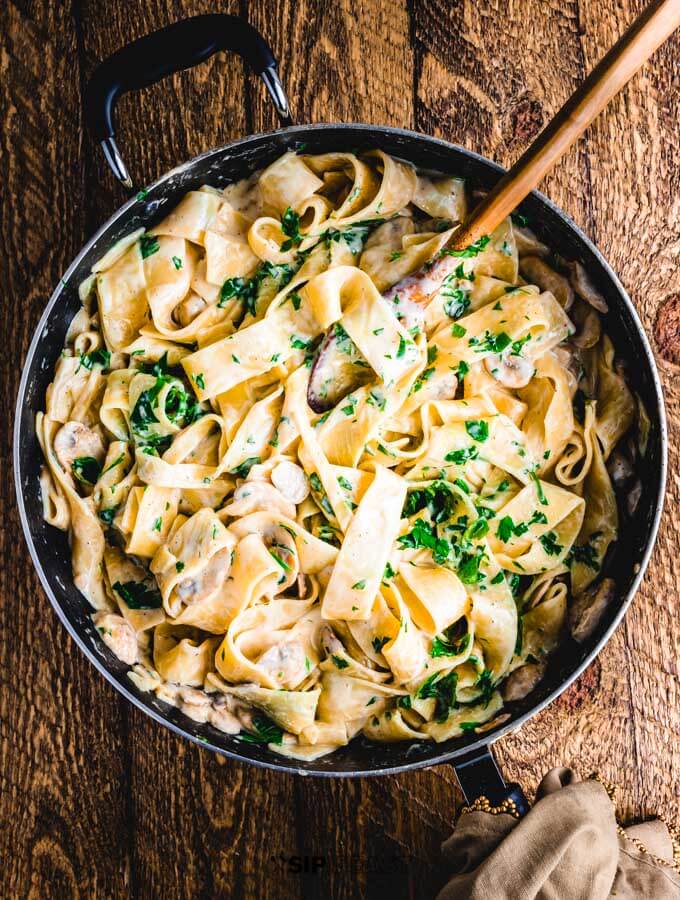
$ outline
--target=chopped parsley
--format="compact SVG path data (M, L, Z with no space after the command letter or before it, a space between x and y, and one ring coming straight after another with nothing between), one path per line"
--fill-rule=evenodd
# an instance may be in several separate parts
M147 235L142 235L139 240L139 248L142 259L145 259L159 251L159 240L157 236Z
M542 487L537 471L537 466L535 465L526 471L534 483L538 499L540 504L545 506L549 504Z
M559 555L563 549L563 546L557 542L557 534L553 531L549 531L540 536L539 540L545 551L549 555Z
M124 454L120 454L114 461L101 472L101 476L105 474L113 469L123 462L125 458Z
M348 667L349 665L348 661L336 655L331 655L331 658L335 667L341 670Z
M262 459L258 456L254 456L246 459L229 473L235 475L238 477L243 478L247 477L253 465L259 464Z
M438 635L433 639L429 655L433 658L453 656L459 655L466 651L471 641L471 636L469 632L457 641L446 637L446 631L442 637Z
M281 251L285 252L300 244L302 240L302 236L300 233L300 215L288 207L283 214L281 221L281 229L283 233L287 238L280 246Z
M251 743L270 744L281 745L283 742L283 730L263 714L255 714L252 720L253 733L242 732L237 735L237 739L243 742Z
M416 696L421 699L434 699L436 703L435 711L437 722L444 722L451 711L455 707L458 676L457 671L453 671L441 677L438 672L425 680L418 689Z
M469 371L469 365L465 361L461 361L458 365L456 372L458 379L462 382L465 377Z
M218 307L223 307L228 300L235 298L242 300L248 313L254 316L257 314L257 300L261 287L266 279L271 278L278 292L292 280L297 268L287 264L277 265L265 260L250 279L239 277L227 279L222 286Z
M273 548L269 548L269 552L272 557L275 561L283 570L287 572L291 571L291 568Z
M99 510L99 518L106 524L110 526L113 522L113 520L117 512L118 508L116 505L115 507L111 507Z
M411 390L411 393L415 393L421 390L425 383L433 376L435 371L434 367L431 367L424 370L415 381Z
M441 564L448 559L450 551L450 544L446 539L437 537L435 527L426 523L424 519L420 518L415 521L411 531L398 539L398 544L404 549L419 549L423 548L430 549L435 562Z
M397 574L389 562L387 562L383 575L383 580L387 580L392 578Z
M461 250L454 250L446 248L442 251L443 255L464 258L471 258L475 257L485 249L491 240L490 236L485 235L467 247Z
M366 399L366 403L371 406L375 407L381 411L384 411L386 407L386 399L380 392L373 388Z
M499 354L511 344L512 340L506 332L501 332L498 334L493 334L487 330L481 338L470 338L468 344L474 347L475 352L480 353L492 353Z
M123 583L118 581L113 584L113 588L119 595L130 609L154 609L162 607L162 598L160 592L155 588L150 588L141 582L130 581Z
M513 520L510 516L505 516L499 520L496 532L496 535L502 542L507 543L513 535L518 537L524 534L528 531L528 525L522 522L515 524Z
M571 566L574 562L580 563L596 571L599 570L599 555L596 547L593 542L600 536L601 532L595 532L590 537L590 541L584 545L574 545L570 552L568 561Z
M475 722L468 721L462 722L459 725L460 730L464 733L474 733L481 723Z
M469 461L478 458L478 451L477 447L474 446L451 451L445 455L444 460L447 462L451 462L457 465L463 465Z
M381 652L382 649L390 640L389 636L377 636L372 639L372 645L375 652L377 653Z
M78 457L72 462L71 467L74 476L79 482L92 485L96 483L101 473L101 465L94 457Z
M308 347L310 343L310 339L306 339L293 335L290 340L291 346L295 349L304 350Z
M414 490L409 493L405 502L402 515L408 518L421 510L427 509L433 522L437 523L445 521L450 518L457 503L457 498L446 481L435 481L426 488Z
M76 370L76 375L82 367L88 370L92 370L95 365L100 365L104 368L108 368L110 365L111 356L110 352L103 348L99 348L88 353L79 355L79 364Z
M489 427L487 422L483 420L469 420L465 422L465 428L470 437L479 443L485 442L489 436Z

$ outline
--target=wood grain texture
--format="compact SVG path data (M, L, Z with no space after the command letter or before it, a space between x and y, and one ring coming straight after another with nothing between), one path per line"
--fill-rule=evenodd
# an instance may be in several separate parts
M0 434L2 503L6 513L0 541L0 895L15 897L227 897L280 898L431 897L443 880L437 849L450 830L462 798L446 766L394 778L336 781L301 779L226 762L179 739L127 705L94 671L62 629L43 594L21 542L11 479L10 434ZM5 182L0 199L0 257L4 300L0 314L6 346L0 382L4 410L12 410L26 346L50 291L87 236L125 199L81 125L81 88L98 60L123 43L185 15L218 10L241 13L261 29L274 48L297 121L361 121L399 125L448 138L509 166L643 7L639 0L362 0L231 0L217 4L204 0L82 0L73 4L12 0L0 9L0 159ZM677 820L680 731L678 588L680 584L680 525L677 520L680 389L678 366L660 358L669 412L671 448L669 491L660 539L646 580L623 624L592 667L552 706L496 747L506 777L521 781L529 794L550 765L572 764L586 775L595 769L620 786L620 810L625 817L661 813ZM663 48L547 179L542 188L594 238L629 290L651 335L660 313L680 298L679 52L678 38ZM200 151L277 124L265 93L234 58L222 55L119 103L119 141L136 182L144 183Z

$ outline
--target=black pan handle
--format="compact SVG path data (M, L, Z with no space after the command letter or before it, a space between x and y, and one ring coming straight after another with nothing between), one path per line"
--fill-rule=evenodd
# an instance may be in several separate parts
M452 764L467 803L471 805L479 798L484 797L488 800L491 807L499 807L506 801L513 803L517 814L522 817L529 811L529 804L519 784L505 782L489 749L485 746L472 751L460 759L456 759Z
M201 63L217 52L227 50L238 52L256 74L261 76L270 95L282 124L292 125L288 101L278 76L276 61L268 44L255 28L239 17L225 14L210 14L188 18L149 34L123 47L104 60L94 72L85 90L84 109L86 122L94 137L99 140L108 163L117 179L126 187L132 188L132 181L115 142L114 115L115 105L121 94L150 85L173 73Z

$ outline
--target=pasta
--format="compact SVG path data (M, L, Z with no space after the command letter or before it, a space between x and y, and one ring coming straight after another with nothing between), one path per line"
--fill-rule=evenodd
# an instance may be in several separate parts
M148 232L135 232L105 255L81 289L83 307L74 319L36 426L45 461L40 480L46 521L70 534L75 584L91 606L102 639L127 667L134 684L223 731L298 759L315 759L363 734L374 741L446 740L492 726L502 714L505 684L518 669L542 673L565 632L568 606L594 583L618 531L618 508L608 461L636 421L637 406L599 322L603 302L583 271L558 260L525 226L511 219L467 250L451 251L448 242L467 210L463 180L425 172L376 150L369 153L286 154L262 171L221 191L206 186L186 194L169 216Z

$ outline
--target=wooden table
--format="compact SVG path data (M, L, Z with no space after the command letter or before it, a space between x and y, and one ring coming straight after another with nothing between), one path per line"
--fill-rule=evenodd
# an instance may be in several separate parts
M246 14L271 42L298 121L360 121L398 125L451 139L507 165L512 162L643 6L642 0L465 0L335 0L252 0L212 3L207 0L81 0L77 3L11 0L0 11L0 153L3 182L0 203L2 358L2 566L0 570L0 895L15 897L237 896L266 897L431 897L444 876L437 862L439 844L450 831L461 801L452 771L445 767L389 778L337 781L303 779L232 764L179 739L130 706L96 673L58 622L36 579L20 534L10 463L10 423L23 359L33 330L55 283L90 233L126 199L83 129L81 88L97 61L127 41L188 14L221 10ZM542 186L595 241L628 288L650 334L663 332L665 360L659 356L671 427L671 474L661 535L647 577L627 617L597 661L554 705L495 748L504 772L531 791L550 765L572 765L586 775L595 770L620 786L619 811L623 817L660 813L677 821L680 751L679 621L680 547L677 518L680 380L672 358L680 363L680 167L680 68L680 40L665 45ZM273 113L261 87L234 57L217 57L119 104L119 140L137 182L146 183L181 161L240 136L274 127Z

